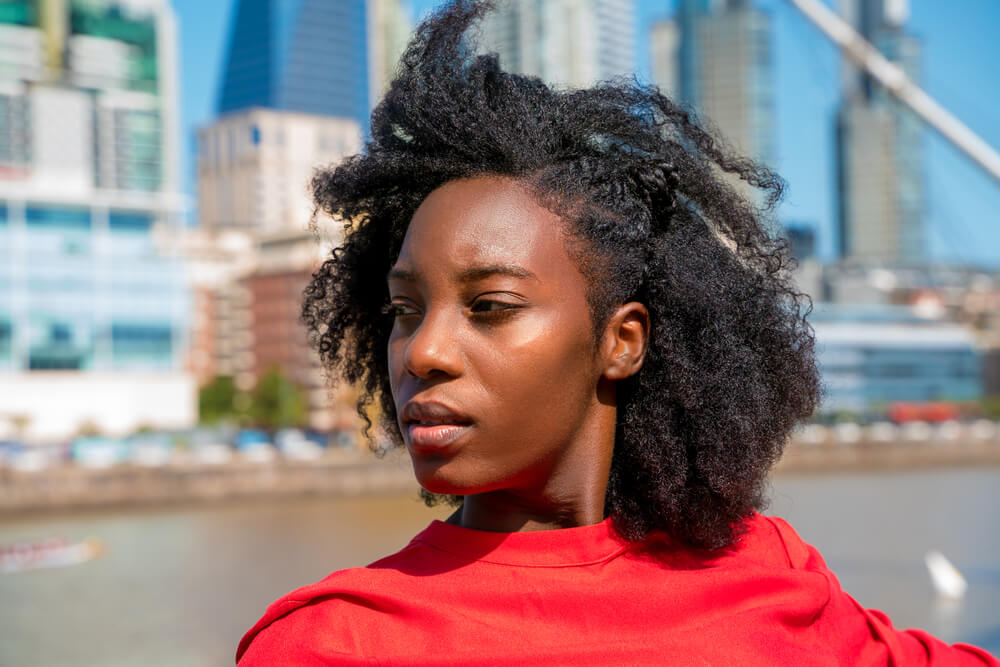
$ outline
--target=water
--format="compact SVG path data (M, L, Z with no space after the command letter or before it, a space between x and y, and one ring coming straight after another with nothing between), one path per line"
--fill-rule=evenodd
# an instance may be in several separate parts
M238 638L259 618L267 604L291 589L315 581L335 569L364 564L400 548L433 518L443 518L450 510L425 508L414 495L356 499L300 499L154 511L100 512L0 522L0 543L58 535L74 540L95 535L109 547L106 557L69 568L0 576L0 666L20 666L231 665ZM1000 468L899 474L810 476L782 476L775 481L771 513L786 517L805 539L819 548L848 591L864 604L888 612L897 627L924 627L947 641L971 641L1000 653ZM922 559L931 547L941 550L965 573L971 588L962 602L947 606L936 602Z

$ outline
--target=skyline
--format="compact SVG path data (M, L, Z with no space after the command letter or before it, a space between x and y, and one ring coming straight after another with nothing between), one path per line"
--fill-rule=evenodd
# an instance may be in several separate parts
M756 4L774 15L777 161L773 165L788 183L788 191L777 215L781 222L805 223L816 228L819 257L833 260L836 241L835 209L834 114L840 99L840 62L834 47L784 0L761 0ZM992 37L1000 27L1000 6L985 0L971 0L960 8L951 3L914 0L906 30L924 40L923 85L926 91L995 148L1000 147L1000 129L990 103L1000 99L1000 77L990 71L990 63L1000 61L1000 43ZM1000 185L930 130L925 135L928 252L932 260L1000 268ZM214 119L230 19L235 2L201 3L191 0L174 0L181 40L182 147L181 154L182 186L189 195L194 191L194 131ZM675 3L640 0L636 5L638 21L637 76L644 81L650 81L648 29L653 20L671 16ZM412 13L417 19L439 3L431 0L413 0ZM197 220L197 203L192 199L190 220Z

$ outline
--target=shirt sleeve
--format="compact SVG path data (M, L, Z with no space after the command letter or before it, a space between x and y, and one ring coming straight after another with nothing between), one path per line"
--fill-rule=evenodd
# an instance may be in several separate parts
M296 606L286 613L280 613L280 607L263 620L241 641L236 658L238 667L312 667L377 665L377 661L362 654L353 631L348 606L341 604L335 599L320 599Z
M949 645L924 631L915 629L898 630L893 627L888 617L880 611L866 609L842 592L865 617L874 635L878 637L888 646L895 665L905 666L962 667L967 666L983 667L1000 667L1000 662L984 650L967 644L959 643Z
M841 644L849 656L853 665L891 665L895 667L1000 667L1000 661L984 650L967 644L958 643L950 645L922 630L911 629L901 630L894 628L889 618L881 611L867 609L842 590L836 576L827 566L818 551L799 537L788 523L775 517L768 517L782 539L791 567L821 574L827 579L829 595L828 601L816 622L822 625L822 631L829 641Z

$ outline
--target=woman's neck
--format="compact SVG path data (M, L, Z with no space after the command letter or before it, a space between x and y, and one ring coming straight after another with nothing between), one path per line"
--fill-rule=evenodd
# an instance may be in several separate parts
M517 532L558 529L596 524L604 519L605 498L610 462L601 461L580 478L568 489L552 489L559 484L547 484L547 493L526 493L509 489L466 496L462 505L447 521L469 528L494 532Z

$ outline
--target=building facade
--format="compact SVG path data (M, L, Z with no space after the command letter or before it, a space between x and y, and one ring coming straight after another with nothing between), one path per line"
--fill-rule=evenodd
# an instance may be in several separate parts
M259 108L252 108L223 115L212 124L199 130L197 159L199 212L200 226L207 231L236 230L265 235L304 231L307 227L313 209L309 184L315 168L335 163L361 150L361 127L352 119Z
M585 87L613 77L631 75L635 71L636 25L634 0L504 0L483 22L480 51L498 53L502 65L506 70L539 77L548 83L572 87Z
M161 251L153 240L156 231L180 226L184 203L177 189L177 96L174 16L167 2L158 0L83 1L79 0L21 0L0 4L0 397L0 419L29 423L26 435L40 438L69 436L82 425L120 432L141 425L184 426L194 419L194 386L184 370L189 302L181 258Z
M394 75L399 58L403 52L412 34L413 25L408 6L404 0L368 0L367 9L369 54L368 58L370 105L374 108L386 90Z
M839 246L841 257L869 261L918 263L927 259L922 137L923 129L919 119L894 100L868 74L845 62L843 73L843 102L836 118ZM919 82L921 45L918 39L903 32L909 6L907 0L843 0L842 11L858 32L889 60L900 66L910 79Z
M774 134L774 112L772 33L771 19L767 13L754 8L748 0L679 0L676 15L670 20L654 23L650 32L653 82L666 94L692 107L717 127L723 136L738 152L768 164L774 164L776 157Z
M366 0L238 0L231 25L217 107L220 114L260 107L353 119L362 127L366 127L370 108L369 80L368 23Z
M817 309L811 319L817 339L817 357L826 392L820 412L829 414L848 413L855 416L883 416L890 403L943 401L960 403L980 401L983 397L982 357L973 332L963 324L921 317L910 307L826 307Z
M293 233L264 239L259 245L259 259L253 272L241 279L240 284L249 298L250 365L243 368L237 379L257 381L272 369L277 368L306 394L309 426L321 430L334 428L337 410L326 383L326 379L318 355L309 343L306 329L300 321L303 291L310 281L313 273L326 255L330 245L319 245L311 234Z

